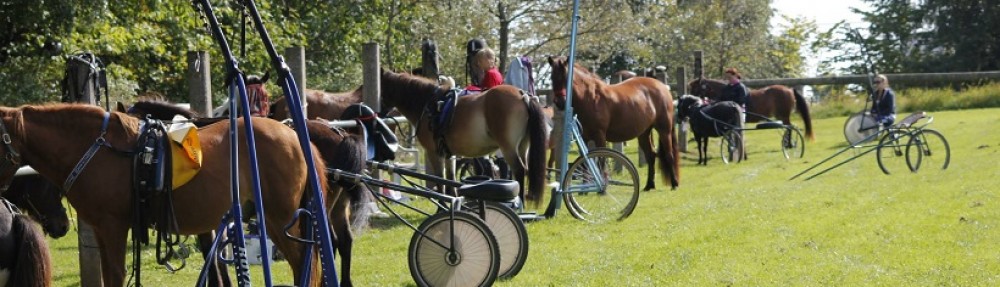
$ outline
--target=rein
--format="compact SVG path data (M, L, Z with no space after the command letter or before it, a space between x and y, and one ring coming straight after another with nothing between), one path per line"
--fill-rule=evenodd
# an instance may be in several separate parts
M89 162L94 156L101 146L112 148L104 137L106 134L110 116L110 112L105 112L100 134L93 144L79 161L72 171L65 180L62 188L63 192L68 193L76 180L86 167ZM4 137L9 139L9 136Z
M9 169L17 170L20 166L21 157L14 147L12 139L5 125L1 119L0 121L0 139L2 139L2 145L9 152L7 152L3 162L0 162L0 170L5 171ZM9 187L15 176L11 176L11 179L5 182L0 188L0 192L6 191Z

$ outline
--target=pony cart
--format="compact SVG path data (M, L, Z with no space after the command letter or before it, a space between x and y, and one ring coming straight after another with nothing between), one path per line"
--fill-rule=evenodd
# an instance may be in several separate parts
M743 112L757 124L752 128L741 127L741 117L739 108L731 102L720 102L713 104L705 104L697 96L685 95L678 100L678 117L689 119L699 150L699 163L707 162L707 137L720 137L720 156L725 163L742 161L745 157L745 149L743 145L746 131L767 130L777 130L781 135L780 145L782 153L786 159L800 158L804 156L805 144L802 132L795 126L771 119L763 115L747 111Z
M789 179L795 179L820 166L848 150L855 150L857 154L804 179L809 180L871 152L876 152L876 160L883 173L888 174L894 171L905 170L916 172L922 167L929 167L943 170L947 169L950 163L950 147L946 139L940 132L925 127L933 122L933 117L929 116L924 112L917 112L910 115L893 125L886 127L876 122L873 116L866 112L862 112L849 117L845 123L844 132L848 146L794 176ZM925 119L922 125L917 123Z

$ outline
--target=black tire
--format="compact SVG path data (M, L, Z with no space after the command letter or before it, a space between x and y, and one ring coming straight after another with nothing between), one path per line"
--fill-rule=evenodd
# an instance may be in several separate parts
M789 127L784 128L783 134L781 139L782 153L786 159L798 159L804 157L805 142L802 133L795 127L787 126Z
M621 153L607 148L596 148L588 152L586 157L578 157L569 167L561 185L564 189L562 194L571 215L579 219L595 223L600 223L627 218L635 210L640 194L638 173L633 163ZM600 181L590 172L587 158L603 177ZM608 183L601 186L601 182Z
M527 231L522 221L518 215L514 210L507 206L497 202L485 201L485 218L482 218L496 238L499 245L500 255L500 268L498 274L499 279L507 279L512 278L517 275L525 263L527 258L529 247L529 243ZM470 202L465 205L467 209L479 215L480 202Z
M741 137L739 132L735 130L729 130L720 137L720 157L725 164L742 162L743 157L740 152L739 145Z
M911 170L906 163L905 151L906 145L909 135L909 131L901 130L891 129L886 131L885 135L880 140L876 151L878 164L881 170L887 175L894 171L898 172L904 170Z
M944 136L939 131L928 129L924 129L913 133L906 147L906 153L907 163L911 170L917 172L921 167L929 168L933 171L946 170L950 163L950 147Z
M465 212L455 212L453 219L450 212L441 212L431 216L420 225L411 240L408 251L408 261L411 275L418 286L491 286L497 278L500 265L500 254L498 242L487 225L475 215ZM456 252L448 251L450 246L454 246ZM454 233L451 232L454 225Z

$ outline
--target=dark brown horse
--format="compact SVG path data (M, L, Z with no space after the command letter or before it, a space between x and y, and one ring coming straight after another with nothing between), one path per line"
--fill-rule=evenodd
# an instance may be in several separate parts
M452 155L474 158L485 156L499 149L503 152L516 180L521 184L521 195L526 199L539 203L545 187L545 144L546 138L544 117L541 106L528 95L523 95L518 88L507 85L500 85L484 92L459 97L453 109L452 119L442 140ZM417 138L429 156L432 174L440 176L444 174L444 158L448 153L438 148L435 132L431 130L431 115L426 110L437 106L437 102L449 91L440 89L434 81L410 74L381 71L382 104L386 107L394 107L406 117L410 123L417 127ZM525 190L525 176L527 176L531 186ZM454 177L454 166L449 169L449 177Z
M582 135L584 140L597 146L606 146L606 142L624 142L639 137L639 146L645 154L649 167L646 184L643 190L651 190L655 188L655 161L658 156L661 162L660 167L673 190L679 185L679 162L680 158L674 126L674 111L672 95L668 86L655 79L646 77L636 77L614 85L608 85L597 75L577 64L574 68L573 87L573 108L582 126ZM557 107L564 109L567 93L566 87L568 70L567 58L561 57L548 57L548 61L552 68L552 78L554 101ZM659 135L658 152L653 152L652 133L654 129Z
M57 182L67 181L78 162L83 166L70 188L65 188L67 200L77 209L80 218L93 227L101 252L103 282L109 286L122 286L124 282L125 260L128 232L132 221L131 200L133 157L128 153L137 146L139 119L119 113L107 113L98 107L86 105L55 104L42 106L24 106L17 108L0 107L0 118L13 141L0 152L0 158L17 163L28 163L49 180ZM293 224L287 232L295 236L302 236L300 224L293 222L294 213L309 196L307 180L308 170L294 131L273 120L254 117L253 121L259 165L263 167L281 166L283 168L264 168L260 170L260 183L268 230L272 234L283 234L282 226ZM173 202L177 234L197 234L213 230L230 207L229 121L221 121L198 130L203 156L203 167L187 184L177 188L170 194ZM273 236L273 240L278 249L287 257L296 280L305 272L311 272L314 283L319 284L318 264L314 261L312 270L302 270L303 255L316 250L303 250L299 244L285 236ZM239 186L250 186L248 149L239 149ZM317 152L315 160L322 186L326 190L325 167ZM15 169L0 170L0 181L9 180ZM245 139L246 129L240 120L237 135ZM239 197L245 201L251 197L249 189L242 189ZM334 199L340 191L338 187L329 191ZM85 155L90 150L94 151L89 158Z
M2 196L21 208L22 211L27 213L41 224L44 232L53 238L61 238L67 233L70 225L66 210L62 203L62 190L37 173L15 177L12 181L7 191L3 192Z
M758 122L766 119L760 117L775 117L786 125L791 125L790 116L793 110L797 110L804 121L806 134L810 141L814 139L808 103L800 92L783 85L772 85L761 89L750 90L747 108L749 113L746 118L746 122ZM688 86L691 94L703 98L718 99L726 83L719 80L701 78L690 82Z
M51 286L52 276L52 266L48 247L43 234L29 217L18 212L17 208L4 199L0 197L0 286L46 287Z
M362 102L362 88L360 87L353 91L337 93L330 93L325 91L306 89L306 105L307 116L312 119L319 118L330 120L334 120L338 119L345 109L352 104L358 103ZM288 105L284 97L281 97L271 105L271 113L270 118L280 120L289 118L287 107Z
M342 182L330 182L331 186L336 184L346 189L346 196L337 197L332 210L329 212L331 229L336 234L334 248L337 248L342 266L339 275L342 281L341 286L351 286L351 253L354 236L350 222L354 222L353 229L362 228L368 215L368 209L364 208L371 199L365 185ZM311 141L328 167L361 174L365 168L366 152L361 137L331 128L324 120L311 120L306 123ZM201 126L216 122L217 118L206 119L200 118L197 113L166 101L138 101L127 109L119 102L118 111L126 111L131 115L141 117L148 115L152 118L162 120L173 119L174 115L181 115L192 120L196 125ZM198 242L204 254L211 246L211 234L200 234ZM218 269L222 277L227 277L225 269ZM251 209L243 214L249 216L253 214ZM210 278L216 278L217 274L209 274ZM254 205L245 205L246 208Z

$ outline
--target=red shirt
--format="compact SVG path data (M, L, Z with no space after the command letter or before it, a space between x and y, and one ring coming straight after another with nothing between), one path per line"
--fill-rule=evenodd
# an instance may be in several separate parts
M484 90L486 90L499 85L503 84L503 77L500 73L496 67L487 70L482 81L480 83L480 87Z

